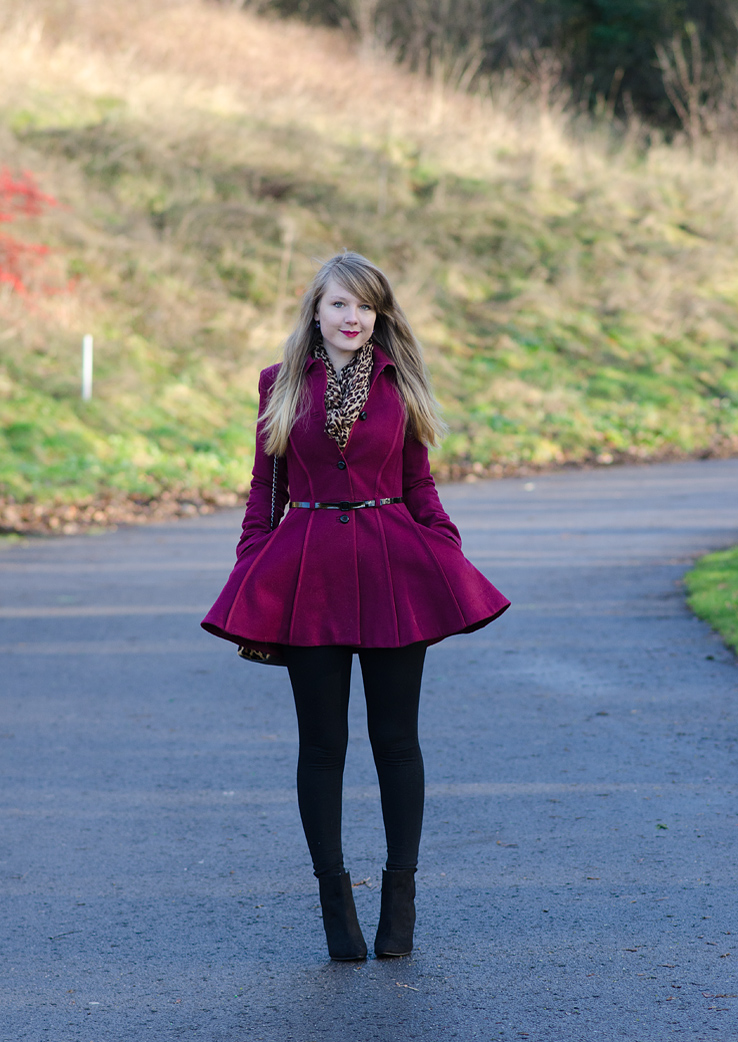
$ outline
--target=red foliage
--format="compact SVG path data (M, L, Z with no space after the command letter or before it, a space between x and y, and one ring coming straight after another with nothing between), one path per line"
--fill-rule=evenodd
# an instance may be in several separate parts
M26 171L16 177L4 166L0 171L0 223L8 223L19 217L39 216L45 209L58 205L57 200L40 190L32 173ZM27 243L7 234L0 233L0 283L9 284L18 294L28 295L27 274L30 268L50 252L49 247L39 244Z

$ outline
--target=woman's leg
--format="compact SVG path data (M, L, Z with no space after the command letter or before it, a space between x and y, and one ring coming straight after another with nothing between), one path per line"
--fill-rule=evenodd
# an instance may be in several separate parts
M291 647L286 649L286 658L297 711L299 738L299 751L297 775L298 801L304 829L319 884L322 915L330 957L337 960L365 959L367 950L357 918L349 874L344 870L341 839L342 784L348 734L348 708L352 655L351 649L342 647L324 647L308 648Z
M292 647L284 649L297 712L299 739L297 786L299 809L316 876L334 875L343 871L341 828L343 774L348 737L348 709L352 654L351 648L341 647Z
M381 910L374 948L378 957L408 955L412 949L415 920L415 874L422 823L424 795L424 771L417 731L419 698L426 644L416 644L404 648L375 650L360 653L366 695L369 732L379 779L388 852L387 865L382 877Z
M424 796L424 766L418 739L418 708L426 645L418 643L401 648L360 650L359 655L363 676L367 708L368 729L378 775L387 844L387 870L416 870L422 825Z

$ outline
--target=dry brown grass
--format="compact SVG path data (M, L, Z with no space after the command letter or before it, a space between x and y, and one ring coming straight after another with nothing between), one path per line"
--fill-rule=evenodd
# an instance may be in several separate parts
M455 93L403 70L375 54L368 57L340 33L307 27L297 22L273 22L234 9L197 0L160 0L155 5L138 0L97 5L77 0L27 0L20 14L13 0L3 0L3 87L12 94L30 82L47 89L76 87L83 95L122 94L138 114L168 111L177 122L171 132L179 134L188 109L248 114L271 123L297 123L360 145L433 149L451 172L489 176L508 167L512 155L545 187L556 164L580 163L581 150L572 140L565 120L557 110L513 102L515 91L501 88L497 100Z
M738 235L738 187L733 156L707 160L682 147L655 145L644 151L626 141L616 143L607 127L580 132L559 108L542 107L502 86L490 98L455 94L358 49L341 33L307 27L297 22L273 22L230 7L193 0L131 0L94 4L79 0L26 0L20 13L14 0L1 0L0 82L5 101L20 100L28 85L48 94L76 92L75 120L85 99L123 97L133 116L155 129L161 146L174 145L190 134L223 138L224 126L208 128L207 117L245 117L272 127L299 126L315 134L317 155L298 158L319 167L321 142L385 151L391 164L408 165L424 160L450 175L482 178L521 190L531 211L540 216L564 215L594 195L604 223L614 216L639 224L635 241L621 243L623 267L624 278L610 282L605 308L637 310L670 334L700 304L683 289L700 282L709 270L716 286L730 294L737 284L732 247ZM652 255L644 268L626 250L638 250L638 238L660 237L685 250L654 268ZM289 142L282 158L273 137L268 142L270 166L294 171L295 161ZM233 141L234 154L258 162L260 141ZM700 238L710 243L710 251L695 249Z

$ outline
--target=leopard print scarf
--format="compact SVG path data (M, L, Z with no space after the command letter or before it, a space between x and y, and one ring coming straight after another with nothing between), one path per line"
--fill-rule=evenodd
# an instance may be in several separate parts
M325 426L325 433L337 442L341 450L345 449L353 426L368 396L370 380L373 364L373 343L371 338L337 374L322 342L314 349L314 357L324 362L327 376L325 403L327 418Z

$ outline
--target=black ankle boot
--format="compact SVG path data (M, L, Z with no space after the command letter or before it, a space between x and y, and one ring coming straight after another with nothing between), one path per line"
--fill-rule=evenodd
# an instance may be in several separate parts
M413 870L401 871L383 870L380 918L374 947L377 957L402 956L409 954L413 947L413 934L416 916L414 903L415 893L415 879Z
M334 960L343 961L366 959L367 948L357 919L349 872L319 877L320 900L323 920L330 957Z

